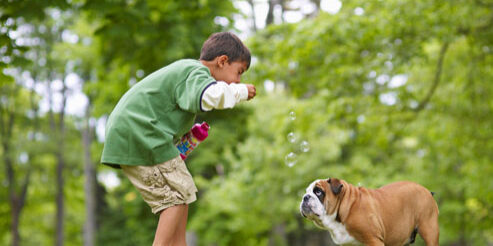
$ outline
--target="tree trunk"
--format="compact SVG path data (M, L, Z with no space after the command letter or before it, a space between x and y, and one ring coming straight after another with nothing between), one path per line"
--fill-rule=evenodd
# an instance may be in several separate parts
M281 13L280 18L281 16L281 22L283 23L285 22L284 17L284 13L286 10L286 0L278 0L279 2L280 7L281 5Z
M265 24L266 27L271 24L272 24L274 20L273 9L274 11L275 2L273 2L277 0L269 0L268 3L269 6Z
M288 240L287 239L287 235L284 222L279 224L275 225L273 229L269 238L268 245L269 246L283 245L287 245Z
M7 97L10 97L10 102L3 104L0 108L0 136L2 141L1 146L2 144L3 159L5 166L6 177L8 182L8 196L11 213L11 223L10 227L11 231L11 244L14 246L20 245L20 237L19 228L20 216L25 203L25 200L30 179L30 170L24 176L22 184L20 186L20 191L17 191L16 186L17 185L16 174L14 168L14 163L11 154L12 134L15 121L15 98L19 89L18 85L14 85L13 92L7 92ZM3 87L2 89L2 95L3 93Z
M4 163L5 163L8 182L8 186L9 202L11 210L11 230L12 246L18 246L20 243L19 226L20 210L18 206L18 197L15 191L15 173L13 167L12 161L8 153L9 149L9 139L4 138L2 144L4 155Z
M63 156L62 152L58 150L57 157L56 180L57 180L56 193L56 246L63 246L64 234L64 213L65 215L64 206L64 197L63 190L64 182L63 171L65 163L64 164ZM63 141L61 138L59 148L63 145Z
M50 125L52 130L55 134L55 140L58 142L58 146L55 152L55 155L57 159L56 174L56 229L55 246L63 246L64 242L64 218L65 214L64 201L64 179L63 172L65 167L64 152L64 145L65 129L64 120L66 103L67 97L66 93L67 89L65 83L63 83L62 94L62 104L59 115L58 122L58 126L55 122L53 110L52 92L49 82L48 84L48 93L50 109L49 111L50 117Z
M11 228L12 246L18 246L20 245L20 241L19 226L20 210L15 207L15 201L12 205L11 203L11 217L12 215Z
M96 174L94 165L91 159L91 152L92 134L91 127L89 123L90 113L90 109L91 105L89 103L86 108L85 117L85 122L84 126L82 130L82 136L84 152L84 172L86 180L84 185L85 195L86 221L85 222L83 239L84 237L84 246L93 246L94 242L96 227L96 192L95 188L96 180Z
M252 14L252 23L253 31L256 32L257 32L256 18L255 11L255 5L253 0L248 0L247 2L249 3L251 8Z
M63 246L64 242L64 218L65 214L64 203L64 178L63 173L65 166L65 162L63 153L65 136L65 132L64 117L66 102L66 86L64 82L62 93L63 97L62 106L60 113L59 124L59 144L57 156L58 161L57 168L57 194L56 198L57 210L57 246Z

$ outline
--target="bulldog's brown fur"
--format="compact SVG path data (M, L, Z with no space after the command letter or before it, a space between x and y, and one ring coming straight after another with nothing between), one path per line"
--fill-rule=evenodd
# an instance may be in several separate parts
M396 182L377 189L369 189L361 187L356 187L342 180L332 178L327 180L321 180L316 185L326 192L323 202L328 214L333 214L337 212L336 220L344 225L351 236L366 245L403 245L409 242L410 237L417 231L428 246L439 246L438 207L430 191L418 184L411 182Z

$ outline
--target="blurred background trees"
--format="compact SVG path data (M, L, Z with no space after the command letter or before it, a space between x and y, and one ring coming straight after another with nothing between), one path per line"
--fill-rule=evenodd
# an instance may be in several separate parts
M186 160L199 188L199 200L190 206L189 227L189 245L331 245L330 236L299 216L298 206L307 185L316 178L339 177L353 184L374 188L398 180L411 180L422 184L434 192L440 209L441 245L488 245L493 243L493 180L493 128L493 55L493 3L484 0L420 1L316 1L302 0L226 1L212 0L172 1L138 0L96 1L90 0L14 1L2 0L0 6L0 159L3 167L0 172L0 245L150 245L157 220L121 172L99 164L106 117L124 92L148 74L180 58L198 58L202 43L212 32L228 30L239 34L253 53L252 67L243 77L243 82L254 83L259 91L256 98L238 108L198 115L197 121L206 120L211 126L211 136Z

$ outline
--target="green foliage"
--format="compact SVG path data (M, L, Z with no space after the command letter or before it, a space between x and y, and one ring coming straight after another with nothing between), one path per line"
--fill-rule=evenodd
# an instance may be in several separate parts
M152 214L150 209L140 196L136 190L125 177L121 176L123 183L109 194L106 194L99 210L101 214L97 221L100 226L98 236L97 245L151 245L154 238L154 233L158 220L158 216ZM130 238L124 235L132 235Z
M298 206L307 184L317 178L340 177L353 184L374 188L398 180L413 180L434 191L440 210L441 245L487 245L493 242L492 148L493 94L493 36L491 4L481 0L425 1L372 1L342 1L342 9L336 14L320 13L317 17L292 24L272 25L252 36L247 43L255 59L243 82L257 84L258 93L256 98L232 110L216 111L199 115L197 121L207 121L211 126L210 136L186 161L199 189L198 201L190 205L189 230L197 234L199 245L307 245L309 240L326 234L299 215ZM32 87L45 87L56 79L63 81L70 72L78 75L92 107L91 116L103 120L128 88L153 71L180 58L198 58L202 43L212 32L232 28L235 10L231 1L208 0L178 1L132 0L86 1L0 1L0 115L5 123L10 111L16 116L11 139L2 134L2 141L12 145L7 154L0 150L0 158L11 157L18 181L30 171L31 181L20 223L22 245L49 245L55 242L55 205L56 155L60 136L50 127L50 116L43 112L33 114L45 95L32 92ZM148 245L152 242L157 219L121 172L99 165L98 172L116 172L122 183L112 190L99 185L97 193L97 245ZM65 240L67 245L81 245L83 222L85 217L80 117L66 115L64 144L66 217L65 222ZM5 171L0 173L0 244L7 245L11 242L10 227L11 218ZM22 26L33 28L21 38L40 38L34 45L23 45L13 33ZM102 144L95 141L91 146L93 162L98 163ZM219 26L213 21L217 15L230 19L230 27ZM285 159L290 152L296 154L296 163L290 168ZM79 37L73 43L64 39L64 32ZM310 150L304 153L300 148L301 141L309 142ZM292 144L286 137L293 132L297 139ZM273 91L262 85L266 82L274 87ZM295 112L296 119L290 120L290 112ZM25 154L29 157L27 163L20 157ZM53 120L62 116L55 111Z

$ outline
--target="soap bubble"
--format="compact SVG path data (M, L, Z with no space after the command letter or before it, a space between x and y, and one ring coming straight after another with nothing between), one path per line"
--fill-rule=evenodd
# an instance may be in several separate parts
M302 141L300 144L300 149L301 151L306 153L307 152L310 150L310 147L308 142L306 141Z
M291 133L288 133L287 137L289 142L291 143L295 143L297 139L296 140L296 136L294 132L289 132Z
M295 153L291 152L287 155L286 154L285 160L285 164L289 167L291 167L295 165L297 161L296 157L297 157Z
M293 121L296 119L296 113L293 111L292 110L289 114L289 119Z

